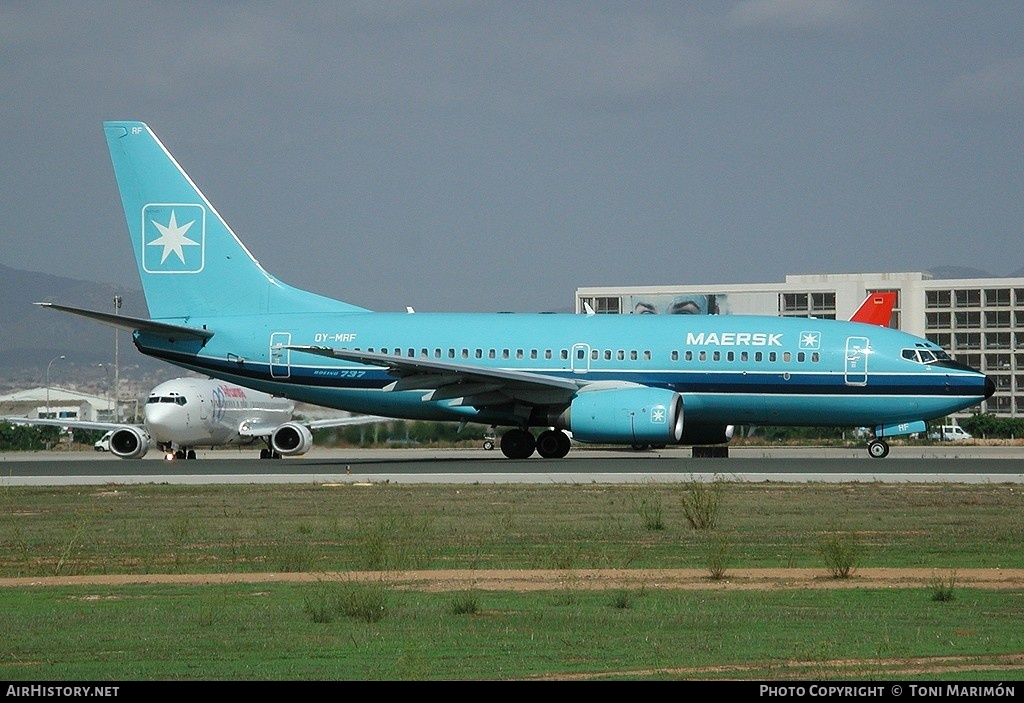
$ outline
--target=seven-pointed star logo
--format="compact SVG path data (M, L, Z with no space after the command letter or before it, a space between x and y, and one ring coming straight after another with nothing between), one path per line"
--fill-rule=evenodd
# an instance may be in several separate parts
M199 246L199 243L185 236L196 220L178 226L175 212L172 208L168 225L165 226L151 219L151 223L160 231L161 236L149 242L148 246L162 246L163 250L160 263L164 263L171 252L174 252L181 262L186 262L182 246Z
M800 344L800 348L805 349L815 349L819 348L819 332L803 332L801 335Z

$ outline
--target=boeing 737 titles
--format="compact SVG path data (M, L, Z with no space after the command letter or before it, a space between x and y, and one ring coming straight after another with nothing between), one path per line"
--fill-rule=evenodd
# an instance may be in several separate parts
M109 450L116 456L127 459L144 457L153 447L159 448L167 459L196 459L195 448L250 444L262 439L261 459L304 455L313 445L312 430L316 429L388 421L383 417L363 416L306 421L295 419L295 402L219 380L186 377L165 381L152 389L143 410L144 420L141 425L60 419L7 417L1 420L14 424L33 424L110 431Z
M869 455L882 458L890 451L885 438L925 431L927 421L979 404L995 391L987 376L954 360L935 343L876 323L868 311L864 322L764 316L721 315L469 314L375 312L288 286L265 271L145 123L123 121L103 125L151 319L132 318L56 304L46 305L131 331L138 351L185 368L280 396L358 413L398 418L475 423L507 428L500 440L501 451L509 458L565 457L571 440L588 443L643 445L727 443L736 424L811 426L874 427Z

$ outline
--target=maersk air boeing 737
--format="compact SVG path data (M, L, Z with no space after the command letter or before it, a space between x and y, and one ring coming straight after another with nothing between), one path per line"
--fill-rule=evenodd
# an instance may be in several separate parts
M59 305L50 306L132 331L135 346L143 353L192 370L288 398L359 413L399 418L476 423L507 428L500 440L501 451L509 458L564 458L574 441L621 445L715 444L728 442L736 424L874 427L868 450L874 458L888 455L887 437L926 431L925 422L980 403L995 391L992 380L953 360L936 343L885 327L860 322L762 316L403 313L374 312L285 285L263 269L146 124L139 122L106 122L105 132L151 319L131 318ZM294 243L304 235L287 233Z
M386 421L387 418L361 415L310 421L295 419L295 402L219 380L192 378L178 378L163 382L152 389L143 410L142 425L63 419L5 417L0 420L14 424L44 425L108 431L109 451L122 459L142 458L154 447L159 448L167 459L196 459L195 448L253 444L258 440L263 441L260 458L276 458L305 455L313 446L312 430Z

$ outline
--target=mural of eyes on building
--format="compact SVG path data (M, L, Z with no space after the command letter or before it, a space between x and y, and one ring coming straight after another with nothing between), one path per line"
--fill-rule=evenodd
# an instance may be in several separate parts
M631 310L633 314L683 314L706 315L729 314L727 294L687 294L685 295L660 295L626 296L628 303L627 309Z

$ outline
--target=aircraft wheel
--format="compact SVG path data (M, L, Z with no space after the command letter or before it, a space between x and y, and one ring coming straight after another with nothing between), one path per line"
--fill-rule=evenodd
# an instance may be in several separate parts
M546 430L539 435L536 442L536 448L541 457L546 458L562 458L566 456L570 450L571 444L569 439L564 432L557 430Z
M175 452L174 456L176 460L184 460L186 456L184 451L179 449Z
M265 459L269 458L270 454L270 453L269 449L264 448L260 450L260 459Z
M650 449L650 445L642 443L635 443L631 445L632 449L639 451Z
M490 439L486 439L483 444L483 449L490 451L494 449L495 445L494 441Z
M889 445L883 440L877 439L872 441L868 445L868 452L871 457L880 459L886 457L890 450Z
M194 460L197 458L194 450L188 450L186 455L186 459L189 460Z
M536 448L536 441L533 436L529 431L518 429L511 429L502 436L500 443L501 451L507 458L516 459L524 459L530 457L534 452Z

